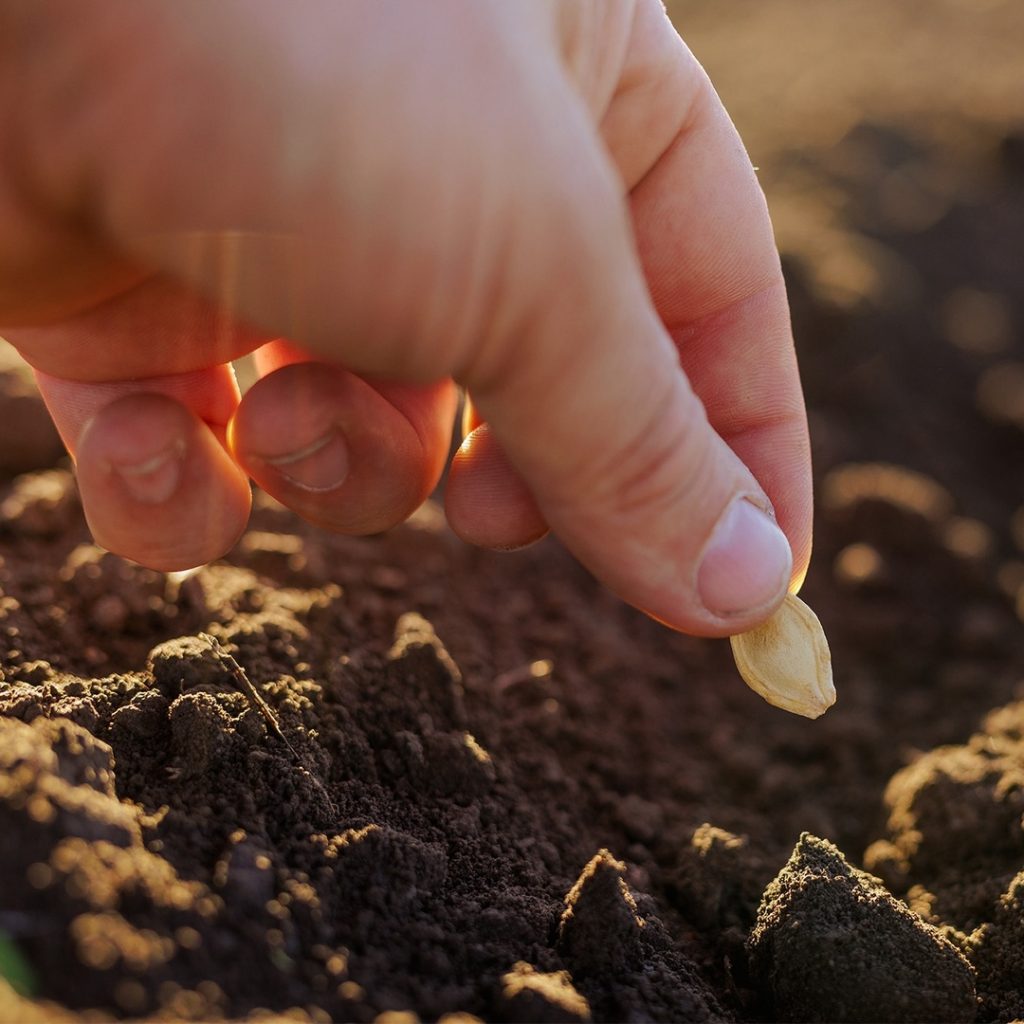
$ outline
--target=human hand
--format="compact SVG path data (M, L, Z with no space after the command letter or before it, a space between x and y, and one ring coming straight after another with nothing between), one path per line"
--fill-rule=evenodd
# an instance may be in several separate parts
M343 532L375 532L403 519L434 487L445 461L458 381L472 395L472 432L454 460L445 497L452 528L470 542L511 548L553 529L593 572L628 601L675 628L706 636L738 632L767 617L809 561L811 495L806 427L779 264L762 195L747 156L708 81L654 0L610 4L442 0L429 4L252 0L111 0L99 6L54 0L12 0L0 9L0 88L21 100L0 112L6 155L0 167L0 325L29 362L73 458L89 523L100 544L157 569L182 569L224 554L246 525L250 478L309 520ZM227 361L254 350L263 376L240 401ZM758 509L773 507L789 542Z

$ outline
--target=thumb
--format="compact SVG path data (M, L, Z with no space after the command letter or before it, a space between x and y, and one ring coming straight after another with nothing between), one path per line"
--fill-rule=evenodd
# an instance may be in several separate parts
M584 233L597 236L578 248L559 281L560 302L546 313L533 334L520 342L513 365L498 380L468 381L473 397L511 461L528 485L548 525L590 570L621 597L674 628L698 635L734 634L763 619L785 595L793 563L789 542L774 520L771 503L749 470L710 426L703 405L680 366L677 352L651 307L632 254L627 226L607 217L602 228L588 222Z
M529 488L546 522L593 573L622 597L672 627L703 636L737 633L765 618L786 593L794 563L789 541L775 522L772 504L751 472L713 427L681 364L679 352L655 308L637 254L621 184L597 143L589 141L585 123L574 138L565 131L565 180L573 180L573 192L531 226L539 235L522 241L521 249L533 256L532 283L519 293L536 297L518 312L522 332L508 335L488 361L473 367L466 377L474 402ZM736 244L754 250L734 265L763 267L740 282L721 274L722 308L745 307L744 294L774 296L761 324L773 338L789 338L784 289L762 202L749 203L756 229ZM788 376L779 392L800 394L789 347L781 346L777 360L765 356L765 364L783 365ZM803 446L789 446L789 479L803 481L807 462ZM795 435L805 438L802 404L797 397L785 410ZM743 333L754 334L759 327L740 315ZM723 320L712 294L702 300ZM777 399L753 400L749 404L778 407Z

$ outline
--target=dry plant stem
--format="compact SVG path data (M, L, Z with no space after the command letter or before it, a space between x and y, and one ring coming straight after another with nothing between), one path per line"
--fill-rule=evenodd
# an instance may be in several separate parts
M216 638L205 632L198 635L209 644L214 655L230 672L238 688L247 698L252 706L263 716L273 733L283 742L299 765L304 766L298 754L284 735L277 718L273 711L253 685L238 662L221 646Z
M810 718L817 718L835 702L836 696L833 683L830 650L820 623L813 611L795 595L789 594L777 612L762 626L730 638L734 658L740 674L749 687L774 706Z
M332 816L337 817L337 807L315 772L301 757L283 733L276 715L254 686L237 660L223 648L215 637L205 632L199 632L199 637L208 643L214 656L221 662L230 673L236 685L249 701L252 706L263 716L270 729L288 749L296 765L309 779L322 796Z

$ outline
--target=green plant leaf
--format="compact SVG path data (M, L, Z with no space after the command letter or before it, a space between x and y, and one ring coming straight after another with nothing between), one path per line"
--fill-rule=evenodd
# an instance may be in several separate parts
M6 980L19 995L30 997L38 990L37 982L33 971L30 965L15 943L4 933L0 931L0 977Z

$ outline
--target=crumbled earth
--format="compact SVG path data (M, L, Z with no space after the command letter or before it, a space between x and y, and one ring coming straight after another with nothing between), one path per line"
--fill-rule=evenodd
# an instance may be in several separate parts
M759 990L767 996L766 1009L773 1018L790 1021L972 1022L977 1014L973 971L956 946L885 890L875 877L851 867L834 845L805 833L777 878L766 888L749 943L751 975Z
M902 118L875 106L830 134L825 113L810 134L755 151L779 224L814 441L818 498L815 557L804 591L832 642L838 705L813 723L763 705L738 679L726 644L679 637L615 601L551 540L514 555L470 551L448 533L434 504L387 537L327 537L259 495L250 531L227 557L182 580L145 570L95 548L84 527L71 473L52 454L0 464L0 736L0 1018L24 1020L264 1018L272 1012L294 1020L599 1021L908 1020L1009 1021L1024 1017L1024 434L1019 382L1024 364L1024 145L1019 113L997 107L1004 67L995 46L968 77L980 109L924 119L920 94ZM1006 38L1017 4L987 0ZM723 26L738 54L752 54L741 21ZM959 27L963 3L939 0L929 8ZM752 25L771 8L792 15L808 5L764 0ZM690 42L714 42L698 10ZM715 0L717 20L737 6Z

